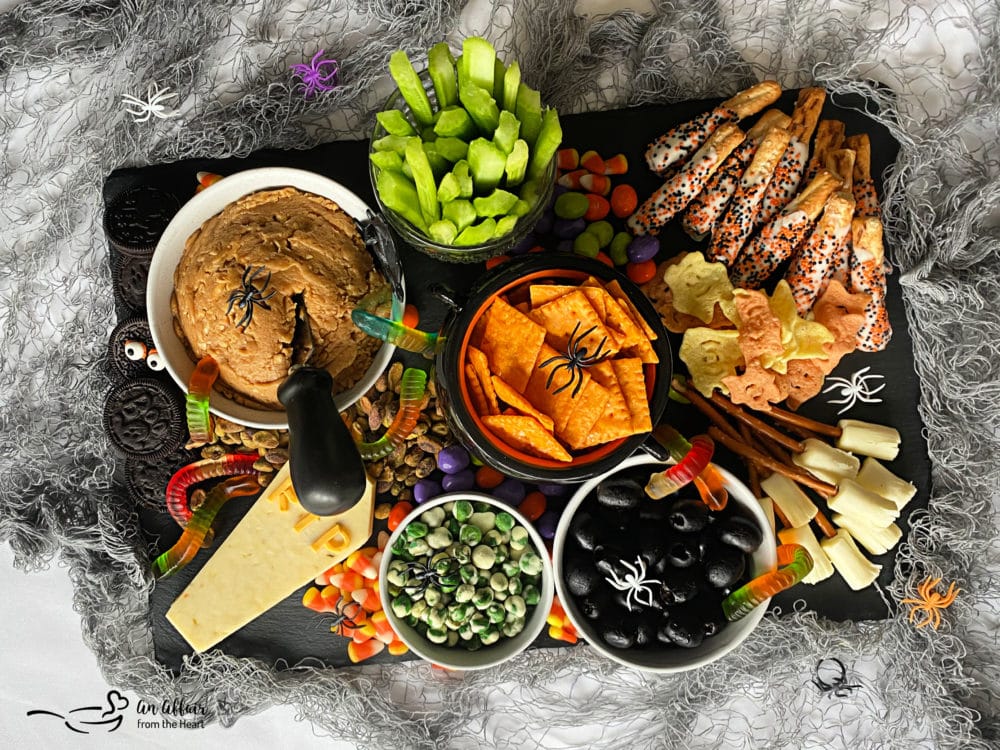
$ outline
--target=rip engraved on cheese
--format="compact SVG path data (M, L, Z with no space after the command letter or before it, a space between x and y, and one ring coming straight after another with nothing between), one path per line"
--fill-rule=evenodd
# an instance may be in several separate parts
M335 523L311 544L312 550L319 552L323 547L337 555L347 549L351 542L350 534L339 523ZM340 542L334 541L339 538Z

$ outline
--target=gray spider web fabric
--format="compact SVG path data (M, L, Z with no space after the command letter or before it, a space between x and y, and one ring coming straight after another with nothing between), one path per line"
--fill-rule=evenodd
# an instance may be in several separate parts
M430 0L257 0L235 8L219 0L104 0L83 4L38 0L0 16L0 133L4 149L0 181L0 425L0 532L26 570L58 560L69 566L85 639L97 655L109 683L145 696L178 697L214 707L224 725L277 703L291 703L321 731L369 747L672 747L699 748L777 747L986 748L1000 741L999 698L996 489L1000 482L1000 269L998 131L1000 123L1000 18L993 2L839 1L655 3L651 13L620 12L595 19L575 15L575 1L437 2ZM768 76L791 88L815 82L834 92L860 92L872 98L902 149L886 189L887 230L907 304L934 480L929 509L918 514L897 558L895 584L884 594L896 603L928 575L957 581L962 591L939 632L913 629L902 612L883 622L831 623L804 612L764 621L744 646L720 662L678 678L646 676L599 659L588 647L532 652L489 672L446 677L418 663L340 670L295 665L279 670L217 653L194 658L177 678L154 661L146 604L152 586L135 516L111 488L112 454L100 429L104 382L100 364L114 315L102 222L101 184L113 168L188 158L238 156L263 147L303 149L328 140L363 137L391 86L383 74L390 53L400 47L417 56L443 37L457 44L468 33L484 33L562 113L726 95ZM306 102L288 72L321 48L340 62L340 87ZM136 124L122 107L122 95L142 95L152 82L176 92L177 118ZM833 655L845 662L861 688L845 698L823 697L808 683L817 660ZM896 93L887 95L864 80L883 82Z

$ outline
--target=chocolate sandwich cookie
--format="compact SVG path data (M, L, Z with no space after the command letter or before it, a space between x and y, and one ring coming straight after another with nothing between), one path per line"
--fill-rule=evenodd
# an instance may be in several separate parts
M145 314L146 304L146 289L151 256L141 257L117 254L112 270L113 287L116 301L120 311L127 315L136 315Z
M185 436L185 414L183 400L176 388L150 378L128 381L112 389L106 399L104 413L104 426L112 445L127 457L162 457L175 451L183 444Z
M124 255L142 257L151 256L161 235L179 208L179 202L172 194L151 186L139 186L120 193L106 204L104 219L104 228L109 242L114 249Z
M167 513L165 491L170 479L177 470L201 458L196 452L181 448L164 457L130 457L125 464L125 484L131 499L136 505Z
M107 357L108 368L113 377L118 380L147 377L152 374L145 361L145 355L154 346L148 322L145 318L134 317L119 322L113 330L109 338Z

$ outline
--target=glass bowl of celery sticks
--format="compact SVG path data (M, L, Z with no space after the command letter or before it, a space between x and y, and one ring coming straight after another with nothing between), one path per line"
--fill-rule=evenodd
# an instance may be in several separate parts
M464 39L462 52L457 61L445 41L429 49L426 69L418 73L402 49L390 56L389 72L398 86L377 116L369 151L369 171L378 207L405 242L434 258L450 262L480 262L509 251L524 240L551 201L556 175L555 154L563 140L557 110L542 106L539 92L522 81L518 63L506 65L499 59L491 43L479 36Z

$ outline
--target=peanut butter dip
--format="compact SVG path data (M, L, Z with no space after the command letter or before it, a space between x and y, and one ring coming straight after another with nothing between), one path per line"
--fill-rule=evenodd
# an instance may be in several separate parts
M308 365L327 369L335 380L335 392L350 388L365 374L380 343L354 327L350 315L363 296L386 283L375 267L352 218L331 200L290 187L256 192L229 204L190 236L175 272L172 305L175 329L195 360L210 354L219 363L220 375L215 388L235 401L256 408L283 409L276 392L292 365L297 304L303 307L315 347Z

